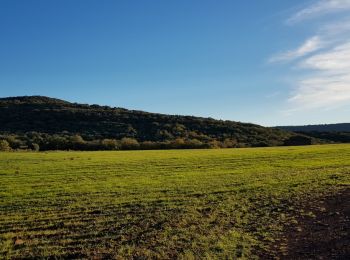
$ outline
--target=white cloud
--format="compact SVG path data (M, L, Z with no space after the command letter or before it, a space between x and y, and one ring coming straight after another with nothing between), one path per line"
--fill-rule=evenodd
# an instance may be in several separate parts
M317 34L310 38L305 41L302 45L295 49L276 54L269 59L269 63L280 62L287 62L292 61L298 58L301 58L307 55L326 48L327 47L331 47L338 43L341 43L350 39L350 19L343 19L343 20L325 24L318 30Z
M295 92L289 100L293 104L301 108L321 108L332 107L346 104L350 102L350 42L337 46L331 50L315 55L306 59L299 64L300 68L306 68L315 71L297 83L298 86Z
M316 51L324 47L325 47L326 43L324 41L323 42L319 36L314 36L305 41L300 47L295 50L293 50L278 54L270 58L269 62L277 62L290 61L299 58Z
M350 10L350 0L320 0L299 11L290 17L287 21L287 23L292 24L307 19L326 14L331 13L339 12L347 10Z
M332 108L346 104L350 101L350 76L343 76L340 80L337 78L330 79L326 77L322 77L312 78L301 81L298 89L296 94L289 99L289 102L293 103L294 107L296 104L299 109L303 109L308 108L308 109L323 108Z
M350 73L350 42L337 46L333 49L329 51L318 54L315 55L302 61L299 66L302 68L307 68L312 69L321 70L329 74L333 74Z
M350 104L350 17L343 18L334 14L336 13L350 10L350 0L319 0L297 12L287 20L290 24L303 21L307 19L314 18L324 14L333 13L334 15L324 18L312 37L305 41L299 48L276 55L271 58L269 62L289 62L299 58L296 68L301 76L295 78L293 84L293 90L288 101L288 105L286 113L292 114L309 109L316 111L322 111L348 107Z

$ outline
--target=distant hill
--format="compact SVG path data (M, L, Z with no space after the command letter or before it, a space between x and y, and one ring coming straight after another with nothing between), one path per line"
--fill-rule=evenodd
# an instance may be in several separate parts
M339 123L337 124L327 124L313 125L293 126L278 126L278 128L290 131L297 132L311 132L315 131L320 132L350 132L350 123Z
M255 124L219 120L190 116L168 115L131 110L115 107L72 103L62 100L40 96L24 96L18 97L0 98L0 138L8 140L12 147L20 147L33 146L32 142L39 145L41 149L101 149L105 148L118 149L123 147L121 141L132 144L134 148L139 147L147 149L160 148L195 148L218 147L247 147L283 145L285 140L295 134L280 129L263 127Z
M281 126L277 128L284 130L292 131L298 134L307 135L311 137L316 138L322 140L326 142L343 143L350 143L350 123L341 123L337 124L330 124L316 125L294 126Z

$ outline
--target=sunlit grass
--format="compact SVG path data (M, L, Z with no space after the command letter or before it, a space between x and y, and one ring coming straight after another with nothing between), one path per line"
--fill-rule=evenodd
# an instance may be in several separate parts
M274 240L279 237L285 225L297 225L294 215L302 213L297 206L305 199L310 200L348 187L350 179L350 145L326 145L321 146L242 149L102 152L64 152L32 153L20 152L0 153L0 258L39 257L84 257L111 258L154 257L162 259L180 257L186 259L207 257L252 258L261 250L269 251Z

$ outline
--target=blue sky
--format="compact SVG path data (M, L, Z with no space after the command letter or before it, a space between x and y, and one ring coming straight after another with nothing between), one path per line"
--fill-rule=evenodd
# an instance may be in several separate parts
M284 125L349 122L350 104L350 0L316 0L312 1L286 0L225 1L203 0L127 0L100 1L82 0L22 0L0 0L0 96L45 95L75 102L115 106L171 114L184 114L255 123L266 125Z

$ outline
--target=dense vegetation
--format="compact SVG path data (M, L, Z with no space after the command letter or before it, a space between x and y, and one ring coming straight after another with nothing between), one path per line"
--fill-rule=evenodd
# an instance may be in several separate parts
M279 128L295 132L350 132L350 123L339 123L337 124L329 124L313 125L293 126L280 126Z
M70 259L74 258L95 259L205 259L252 259L261 254L270 259L279 251L286 250L287 246L283 237L284 230L300 231L302 223L298 222L298 215L312 216L322 209L318 201L323 200L326 195L334 194L349 187L350 179L350 145L323 145L321 146L207 150L141 151L109 152L48 152L44 153L24 152L0 153L0 258L21 259ZM311 203L310 207L303 207L305 200Z
M332 131L328 132L310 131L312 132L297 132L295 133L302 135L306 135L315 138L320 139L326 142L331 143L331 142L336 143L350 143L350 131L348 132L336 132Z
M285 130L292 131L300 135L309 136L328 143L350 143L350 123L341 123L339 124L332 124L316 125L294 126L283 126L278 128Z
M211 118L203 118L188 116L165 115L96 105L77 104L61 100L38 96L31 96L27 97L0 98L0 139L4 148L8 146L12 149L53 150L108 150L131 149L163 149L186 148L215 148L276 146L285 144L286 140L294 135L287 131L250 124L230 121L215 120Z

